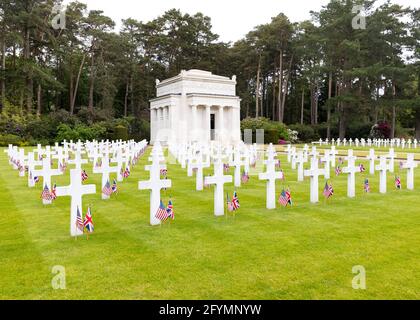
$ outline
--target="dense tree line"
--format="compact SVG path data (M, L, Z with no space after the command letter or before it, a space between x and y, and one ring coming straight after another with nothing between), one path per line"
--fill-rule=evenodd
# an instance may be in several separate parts
M349 128L369 127L381 121L388 121L391 127L391 138L396 134L398 127L415 128L420 139L420 10L415 8L407 8L387 2L380 4L375 0L333 0L318 12L312 12L312 20L293 23L282 13L272 18L271 22L257 26L242 39L233 44L221 42L213 32L210 18L200 13L189 15L173 9L148 22L130 19L123 20L121 30L115 31L115 22L101 11L89 10L84 3L72 2L66 8L65 29L53 28L50 21L56 16L53 9L61 0L2 0L0 4L0 81L1 109L12 106L23 116L40 118L58 112L74 117L101 119L132 117L136 119L149 119L148 102L155 94L155 78L163 79L177 74L183 69L205 69L221 75L238 75L238 93L242 99L242 117L264 117L287 124L311 125L323 129L327 137L338 136L342 138L349 134ZM365 7L366 24L364 28L354 27L355 13L353 9L356 4Z

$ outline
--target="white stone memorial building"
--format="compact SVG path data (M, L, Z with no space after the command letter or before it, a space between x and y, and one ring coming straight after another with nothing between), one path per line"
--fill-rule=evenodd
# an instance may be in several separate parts
M165 144L170 141L181 143L194 141L205 143L212 141L220 141L227 144L237 143L241 140L240 123L240 99L236 94L236 75L231 78L213 75L210 71L194 70L183 71L178 75L163 81L156 80L157 97L150 100L151 118L151 145L158 141Z

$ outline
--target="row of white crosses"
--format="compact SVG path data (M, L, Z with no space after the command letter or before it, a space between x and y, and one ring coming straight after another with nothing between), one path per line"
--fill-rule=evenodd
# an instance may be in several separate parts
M409 149L413 149L411 148L417 149L419 145L419 141L416 139L409 139L407 140L403 138L401 139L397 138L393 139L368 139L360 138L362 139L357 138L353 140L352 138L347 140L346 138L342 139L334 139L334 138L330 140L328 139L323 140L323 138L313 144L325 145L348 146L352 147L353 146L360 147L358 146L365 147L391 147L391 148L395 147L404 149L408 148Z

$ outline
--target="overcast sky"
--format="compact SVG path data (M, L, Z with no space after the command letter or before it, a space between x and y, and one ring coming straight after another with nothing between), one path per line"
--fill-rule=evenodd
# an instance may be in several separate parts
M213 31L219 35L221 40L226 42L239 40L256 26L260 24L268 23L272 17L281 12L285 13L292 22L300 21L310 18L310 10L317 11L330 0L78 0L87 4L89 9L103 10L106 15L111 17L116 23L119 28L121 19L125 19L130 17L145 22L152 20L166 11L173 8L179 9L184 13L194 14L200 12L212 18ZM401 4L406 6L419 7L419 0L394 0L391 2ZM71 0L64 0L64 3L69 3Z

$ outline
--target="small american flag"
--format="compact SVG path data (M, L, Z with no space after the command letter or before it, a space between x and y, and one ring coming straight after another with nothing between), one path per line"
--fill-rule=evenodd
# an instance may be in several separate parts
M50 201L52 200L52 198L51 194L47 185L46 184L42 192L41 197L43 200Z
M232 202L230 200L228 192L227 194L227 208L229 212L233 212L235 210Z
M234 211L237 211L240 207L240 205L237 193L236 191L233 193L232 204Z
M361 173L364 173L366 170L363 164L360 164L359 167Z
M280 160L276 160L275 167L277 168L281 168L281 164Z
M279 203L283 206L286 207L289 203L291 206L291 195L290 191L287 191L283 189L283 190L280 195L279 199Z
M162 201L163 200L161 200L157 211L155 215L156 218L161 221L166 221L168 218L168 214L164 205Z
M113 193L109 180L108 180L102 190L102 193L107 196L109 196Z
M129 177L131 173L128 167L127 166L123 174L124 179L125 178L128 178Z
M88 179L88 175L84 169L81 174L81 177L82 181L86 181Z
M364 186L364 191L367 193L371 192L370 191L370 187L369 180L367 179L365 179Z
M51 199L54 200L57 198L56 191L56 184L54 184L52 189L51 192Z
M337 166L335 170L336 177L337 176L339 176L342 172L341 167L339 166Z
M161 169L160 171L160 175L166 177L167 176L168 170L166 169Z
M173 220L175 219L174 215L173 204L171 200L169 200L168 205L166 210L167 212L168 218L169 218Z
M113 183L113 184L111 188L112 189L112 193L117 193L118 189L117 186L117 182L114 178Z
M397 189L401 189L402 188L401 184L401 180L400 177L397 176L395 179L395 185Z
M241 179L242 183L243 183L245 184L249 182L249 176L247 172L246 174L245 170L242 174Z
M84 224L82 216L80 212L79 207L77 207L77 212L76 223L76 227L79 231L83 232L84 230Z
M343 164L344 163L344 159L341 157L339 157L338 160L339 164Z
M38 183L40 180L41 179L37 176L36 176L33 178L35 183Z
M333 187L332 184L328 184L328 183L327 181L323 192L323 193L326 198L330 198L334 193Z
M223 165L224 171L225 173L229 172L230 168L229 164L224 163Z

